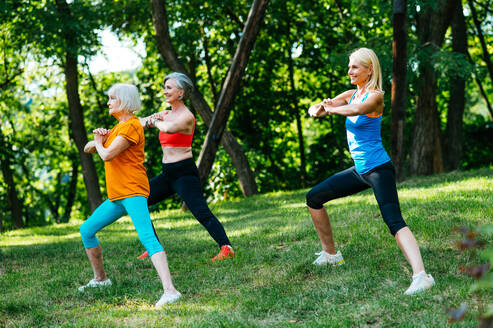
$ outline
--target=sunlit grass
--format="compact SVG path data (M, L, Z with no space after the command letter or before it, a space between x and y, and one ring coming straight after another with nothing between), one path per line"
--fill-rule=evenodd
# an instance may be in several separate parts
M167 327L280 327L289 326L316 327L390 326L415 327L447 327L445 309L467 302L469 307L465 320L454 326L459 327L475 327L480 304L476 295L469 292L472 281L458 272L458 266L480 263L476 253L470 252L460 253L452 245L458 236L451 234L453 227L464 225L470 227L493 222L493 170L485 169L471 172L459 172L409 180L398 187L404 218L418 239L427 270L435 276L437 284L431 291L416 297L406 297L402 294L409 284L411 271L380 216L377 204L371 191L330 202L326 207L332 221L337 246L345 256L346 264L339 267L315 267L311 264L320 245L305 205L306 190L269 193L234 202L225 202L213 205L212 210L223 224L235 248L237 256L234 260L212 264L209 260L219 251L203 227L187 212L168 210L151 214L159 236L167 252L175 285L185 295L181 301L161 309L152 308L160 295L160 283L149 260L139 261L134 258L143 251L129 217L123 218L98 234L103 249L106 271L114 283L113 287L80 294L75 289L93 276L80 240L79 227L82 221L6 232L0 236L0 327Z

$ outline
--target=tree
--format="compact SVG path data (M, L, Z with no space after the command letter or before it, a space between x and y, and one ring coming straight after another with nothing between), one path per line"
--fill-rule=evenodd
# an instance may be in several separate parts
M487 47L487 41L485 40L485 36L482 29L478 11L477 12L476 7L473 0L468 0L469 7L476 31L476 33L472 32L471 34L478 37L482 52L482 59L486 64L490 79L493 83L493 66L491 62L490 53ZM477 83L480 90L482 96L487 106L491 118L493 121L493 111L492 106L488 97L488 93L485 89L481 80L476 73L475 75L475 79ZM467 55L470 62L473 63L473 60L468 50ZM489 13L487 5L485 11L485 15L487 18ZM479 8L480 3L476 2Z
M286 48L288 65L290 92L290 100L296 122L298 140L300 159L300 173L301 185L303 188L306 187L306 167L305 150L303 134L303 130L298 99L296 94L295 73L295 67L293 57L293 49L295 45L292 39L292 25L291 21L290 12L288 8L288 4L286 1L285 5L286 15L286 30L287 46Z
M71 135L77 147L82 167L83 176L91 211L94 211L102 201L102 198L97 174L92 156L85 153L83 149L88 140L84 123L83 111L78 90L79 83L78 78L78 48L76 35L77 31L73 29L71 22L75 20L66 1L64 0L56 0L56 8L59 14L60 26L64 27L62 35L65 42L65 57L62 61L66 80L65 86L69 108L70 126L72 131Z
M418 40L420 48L419 59L419 74L420 78L418 90L418 96L414 120L413 142L412 143L410 157L410 173L419 175L436 173L443 171L441 135L439 116L436 99L437 91L437 75L433 66L433 60L434 56L440 49L444 39L446 31L452 19L454 11L457 7L458 0L441 0L436 2L428 1L424 2L422 7L416 18L417 22L417 28Z
M406 96L407 84L406 80L407 68L407 29L406 25L407 9L407 0L394 0L393 5L393 65L392 88L392 101L391 136L391 157L396 169L396 174L397 180L401 180L404 174L404 162L405 158L404 147L404 135L406 104Z
M24 71L23 64L24 58L19 54L17 49L23 46L23 41L11 33L7 17L8 13L2 11L0 18L4 20L0 25L0 41L2 45L2 49L0 55L0 114L3 110L8 111L9 107L5 102L12 102L10 92L16 87L16 83L19 77ZM7 191L7 202L10 210L12 222L15 228L20 228L24 227L23 212L23 205L18 193L14 179L14 171L13 167L14 161L14 151L8 136L4 135L2 127L6 122L2 114L0 117L0 161L1 171ZM4 228L3 220L0 217L0 233Z
M451 79L450 99L448 104L447 121L446 129L444 137L444 163L445 169L449 171L459 169L463 150L462 129L463 116L465 105L466 77L456 74ZM466 25L461 0L457 5L451 25L452 29L452 49L456 54L461 54L463 58L463 62L467 62L466 56L467 50L467 38Z
M471 10L471 14L477 31L477 35L480 41L482 52L483 50L483 59L485 62L487 66L491 81L493 81L493 65L491 61L490 54L488 50L484 35L482 30L480 21L479 21L477 13L474 5L473 0L468 0L469 8Z
M218 101L207 134L204 144L198 159L199 173L203 181L209 175L216 153L218 147L228 119L240 82L258 33L269 0L254 0L244 28L237 48L226 77L224 81Z
M15 228L20 228L24 227L23 217L22 210L22 203L18 196L14 181L14 175L11 167L12 163L12 148L5 138L0 128L0 160L1 170L6 186L7 190L7 194L8 204L11 212L12 218L13 223ZM3 225L0 221L0 231L3 230Z
M166 63L173 71L180 72L192 77L185 68L178 58L173 46L169 35L166 8L163 0L152 0L152 13L153 23L156 35L156 40L157 46L163 59ZM244 195L247 197L257 193L257 186L246 156L242 148L231 133L226 132L220 140L225 149L231 157L236 168L236 172L240 181L240 185ZM192 107L197 110L207 126L210 126L212 120L213 114L209 106L202 95L195 87L191 96ZM205 178L201 175L202 182Z

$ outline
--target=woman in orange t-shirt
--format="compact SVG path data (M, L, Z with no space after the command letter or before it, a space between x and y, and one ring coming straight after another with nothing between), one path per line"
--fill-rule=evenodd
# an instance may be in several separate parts
M126 84L115 84L108 92L109 98L108 102L109 114L115 117L119 122L109 131L102 129L94 129L94 141L88 142L84 150L89 153L97 152L105 162L106 182L108 197L80 227L82 240L93 269L94 277L88 284L80 287L78 291L83 291L87 288L107 286L111 285L111 280L107 278L102 261L102 248L95 234L101 229L114 222L122 216L128 214L132 220L140 240L148 252L161 280L164 292L156 306L172 303L180 298L181 294L173 286L165 252L154 233L147 205L147 198L149 194L149 185L144 164L144 153L145 139L142 125L132 113L142 108L138 90L134 85Z

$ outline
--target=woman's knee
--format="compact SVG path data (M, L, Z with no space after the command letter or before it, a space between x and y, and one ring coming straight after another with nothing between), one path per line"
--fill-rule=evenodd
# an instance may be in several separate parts
M315 189L313 187L306 195L306 203L308 207L315 209L319 209L323 208L324 201L323 203L323 201Z
M94 234L88 223L88 221L85 221L80 227L80 234L83 240L91 239L89 238L92 236L94 236Z
M80 233L83 244L85 248L91 248L95 247L99 245L99 241L96 237L97 230L96 232L93 227L90 225L89 221L85 221L80 227Z
M390 233L395 236L396 233L402 228L407 226L402 216L399 204L397 203L389 203L380 207L382 216L389 229Z
M398 218L398 219L386 221L388 227L390 232L394 237L398 231L407 226L407 225L403 219L402 218Z
M142 244L149 254L149 256L151 256L155 253L160 251L164 251L164 249L158 240L156 236L152 230L152 232L148 231L144 231L146 232L142 232L138 233L139 239Z

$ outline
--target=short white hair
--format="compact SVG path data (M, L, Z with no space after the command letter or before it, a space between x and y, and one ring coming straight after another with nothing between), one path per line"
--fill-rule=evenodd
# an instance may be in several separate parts
M132 113L141 109L142 105L139 92L135 85L129 84L117 83L112 86L108 91L108 96L115 96L120 102L119 109L122 109Z

